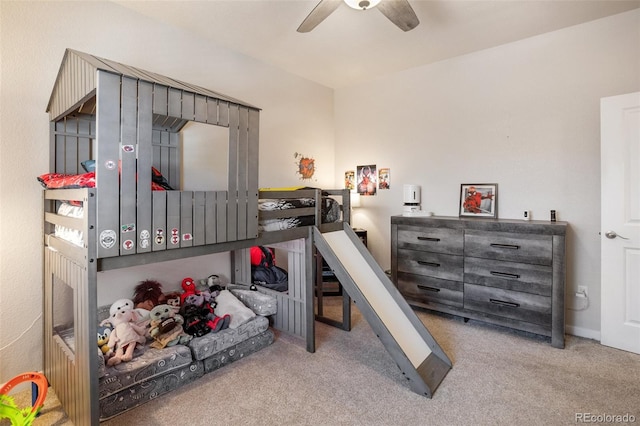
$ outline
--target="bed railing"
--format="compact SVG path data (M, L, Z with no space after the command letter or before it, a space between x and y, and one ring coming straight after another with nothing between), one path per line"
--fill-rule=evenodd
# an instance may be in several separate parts
M343 221L350 222L350 199L348 190L330 190L308 189L289 191L261 191L258 198L276 198L280 199L311 198L316 199L315 206L274 211L250 211L247 196L229 199L228 191L153 191L152 202L145 212L139 213L151 216L151 229L137 229L136 223L125 223L120 219L118 229L98 231L97 192L95 188L44 190L44 236L46 245L64 253L66 257L80 264L87 260L87 250L91 249L94 258L102 258L101 250L118 244L120 256L145 254L145 260L141 262L135 260L119 262L114 259L109 269L152 261L153 252L169 251L174 249L193 248L184 256L175 252L175 258L204 254L210 249L204 246L218 245L223 250L232 250L238 247L279 242L308 237L307 227L296 228L270 232L262 232L258 235L258 216L263 219L310 216L314 218L313 223L324 232L340 228ZM333 223L322 223L322 197L331 197L337 200L341 211L340 221ZM82 233L84 239L81 247L56 236L55 229L56 225ZM82 218L67 217L57 213L58 206L65 201L72 201L83 208ZM174 256L168 254L161 260L166 260Z
M351 204L350 199L350 191L346 189L334 189L330 190L312 189L298 189L294 190L263 190L259 191L259 199L267 199L290 200L302 198L311 198L315 199L315 207L302 207L279 210L267 211L259 210L259 224L262 220L285 218L299 218L312 215L314 216L313 225L317 226L322 232L342 229L342 222L350 223ZM306 227L268 232L265 231L261 232L261 239L268 241L284 241L292 239L303 238L307 238L307 231ZM322 201L323 197L330 197L335 199L339 205L341 216L339 221L331 223L322 223Z
M249 214L247 196L229 199L227 191L153 191L152 203L145 207L138 207L138 213L150 216L151 229L138 229L136 223L123 222L121 217L117 229L102 230L96 235L98 255L118 244L120 256L198 246L253 239L257 237L257 212ZM57 249L62 250L71 258L83 259L83 248L67 242L55 236L55 225L62 226L85 234L96 229L96 208L86 208L88 198L96 199L96 192L94 188L84 189L61 189L45 191L45 232L47 245L55 245ZM84 212L82 219L63 216L57 213L59 202L72 201L81 206Z

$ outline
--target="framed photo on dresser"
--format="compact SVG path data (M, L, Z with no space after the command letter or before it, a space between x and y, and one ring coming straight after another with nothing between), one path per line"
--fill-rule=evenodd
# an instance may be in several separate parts
M474 217L497 218L497 184L461 184L460 196L459 217Z

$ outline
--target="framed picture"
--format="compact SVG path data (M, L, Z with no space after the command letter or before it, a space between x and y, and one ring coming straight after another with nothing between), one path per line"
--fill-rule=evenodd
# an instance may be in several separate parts
M376 165L365 165L361 166L356 166L357 178L357 192L362 196L371 196L376 195L377 185L377 169Z
M497 218L497 184L462 184L460 194L460 204L459 217L472 217Z
M345 189L354 190L355 188L355 171L351 170L345 172Z
M378 189L390 189L390 169L388 168L381 168L379 169L378 178Z

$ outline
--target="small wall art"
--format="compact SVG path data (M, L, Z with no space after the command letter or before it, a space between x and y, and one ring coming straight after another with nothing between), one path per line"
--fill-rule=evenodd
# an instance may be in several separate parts
M379 169L378 178L378 189L382 190L389 189L390 189L390 169L388 168L381 168Z
M377 185L377 180L376 165L365 165L361 166L357 166L357 176L358 182L357 187L357 191L360 195L367 196L376 195Z
M462 184L460 192L460 204L459 217L472 217L497 218L497 184Z
M355 171L351 170L345 172L345 189L352 190L356 189L355 188Z
M301 180L309 180L313 178L315 171L315 159L304 155L299 152L294 153L295 162L297 169L296 173L299 174Z

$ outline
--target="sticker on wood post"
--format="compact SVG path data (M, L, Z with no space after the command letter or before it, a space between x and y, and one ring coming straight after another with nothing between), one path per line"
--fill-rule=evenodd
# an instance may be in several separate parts
M176 245L180 242L180 238L179 231L177 228L173 228L171 231L171 238L170 240L171 244Z
M100 233L99 238L99 242L101 246L105 249L110 249L115 245L116 239L116 232L113 230L105 230Z
M150 241L150 232L147 230L142 230L140 233L139 237L140 239L139 244L141 248L145 249L149 247Z
M165 238L164 234L164 230L162 228L158 228L155 232L155 239L154 237L155 242L157 245L161 245L164 244Z

